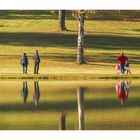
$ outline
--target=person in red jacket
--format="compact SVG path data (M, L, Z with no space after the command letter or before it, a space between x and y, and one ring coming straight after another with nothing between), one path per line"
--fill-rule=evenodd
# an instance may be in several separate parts
M120 65L121 74L124 74L125 68L124 70L125 62L129 59L124 55L123 51L118 57L118 58Z

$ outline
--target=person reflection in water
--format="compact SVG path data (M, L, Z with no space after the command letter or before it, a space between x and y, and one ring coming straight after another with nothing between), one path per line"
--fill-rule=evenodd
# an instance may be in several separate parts
M27 99L28 95L28 88L27 81L23 81L22 92L23 103L26 104Z
M124 102L128 97L129 92L130 88L130 85L131 81L125 81L127 82L121 81L117 83L116 86L116 92L118 95L118 99L122 106L124 103Z
M35 81L34 84L34 92L33 99L36 107L37 106L38 106L40 95L40 93L38 81Z

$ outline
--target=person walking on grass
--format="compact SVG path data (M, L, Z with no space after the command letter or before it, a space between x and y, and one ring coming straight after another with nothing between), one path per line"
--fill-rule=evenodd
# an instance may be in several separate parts
M124 52L122 52L118 57L118 59L119 61L121 74L124 74L125 68L124 70L125 63L128 59L124 54Z
M125 64L125 70L128 76L129 73L131 76L130 65L128 59Z
M34 74L38 74L39 69L40 59L39 54L37 49L33 57L34 63Z
M20 63L22 66L23 70L23 74L26 73L27 75L28 62L28 58L26 54L27 53L23 53L22 57L21 58Z

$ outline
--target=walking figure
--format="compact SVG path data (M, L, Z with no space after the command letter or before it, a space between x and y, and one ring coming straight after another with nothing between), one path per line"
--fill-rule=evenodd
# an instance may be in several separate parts
M27 81L24 81L23 84L22 89L22 93L23 103L25 104L27 100L28 92L28 88Z
M120 64L116 64L117 75L120 75Z
M125 70L128 76L129 73L131 75L130 65L128 61L128 59L125 64Z
M22 58L21 56L20 64L21 64L23 69L23 73L27 73L28 63L28 58L26 54L27 53L23 53Z
M38 52L38 51L37 49L33 57L34 63L34 74L38 74L39 69L40 59Z
M125 68L124 70L125 62L129 59L124 55L123 51L118 57L118 59L119 61L121 74L124 74Z
M37 81L35 81L34 84L34 92L33 99L36 107L37 106L38 106L40 95L39 85Z

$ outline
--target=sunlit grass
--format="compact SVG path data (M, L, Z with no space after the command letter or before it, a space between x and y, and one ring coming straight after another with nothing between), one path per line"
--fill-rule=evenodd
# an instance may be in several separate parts
M76 62L77 33L77 20L66 20L66 25L69 32L62 32L62 33L58 31L58 20L49 16L45 19L42 15L37 15L39 19L30 18L34 15L23 15L22 19L16 12L9 14L9 19L5 17L5 19L2 17L7 15L2 15L0 22L0 62L1 66L0 69L0 73L19 74L21 73L21 67L19 63L22 53L26 52L29 57L29 74L33 74L33 62L32 57L36 49L38 49L41 57L40 73L44 74L57 73L76 73L79 75L80 73L99 74L108 74L115 75L115 65L117 62L117 55L123 50L129 58L133 75L134 74L139 74L139 63L140 57L139 46L140 42L139 40L140 34L139 30L140 26L139 22L135 22L107 21L85 21L85 58L89 65L78 66L75 62ZM26 17L29 16L29 19Z

